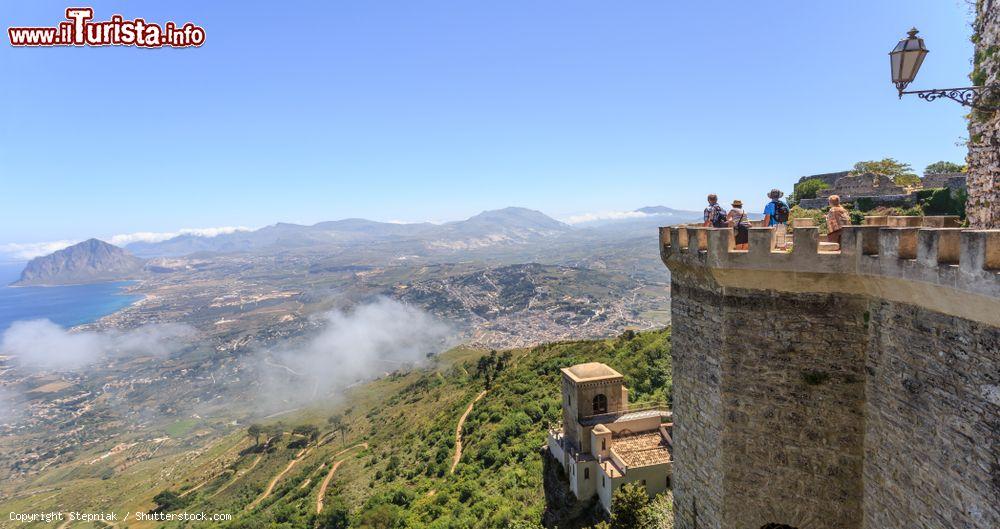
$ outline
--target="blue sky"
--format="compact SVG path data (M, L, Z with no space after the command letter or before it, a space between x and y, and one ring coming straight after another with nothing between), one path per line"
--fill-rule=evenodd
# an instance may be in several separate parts
M116 14L158 22L193 22L206 28L207 40L202 48L145 50L131 47L29 49L0 46L0 243L27 243L222 226L258 227L280 221L308 223L347 217L411 221L460 219L483 210L515 205L538 209L558 218L584 213L630 210L650 204L697 210L708 192L743 200L759 211L771 186L787 188L801 175L847 169L857 160L894 156L919 168L938 160L964 160L964 108L948 101L898 100L889 81L887 52L911 25L919 27L931 51L913 88L966 86L970 67L969 8L963 0L618 2L584 0L422 1L342 0L334 2L198 2L90 2L99 21ZM69 4L44 0L3 3L2 26L57 25Z

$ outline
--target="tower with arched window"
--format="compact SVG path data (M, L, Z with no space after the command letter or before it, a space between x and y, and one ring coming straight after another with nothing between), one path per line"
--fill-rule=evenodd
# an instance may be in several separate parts
M613 492L626 482L641 482L651 496L669 487L671 472L671 433L670 413L663 403L649 402L630 406L628 393L621 374L605 364L593 362L562 368L562 426L550 428L547 444L549 452L562 466L572 493L581 501L597 496L605 510L610 512Z
M590 452L590 429L598 423L601 415L623 412L628 410L628 392L624 385L624 377L613 369L602 363L590 362L562 369L563 421L565 436L581 451ZM587 422L593 422L588 427Z

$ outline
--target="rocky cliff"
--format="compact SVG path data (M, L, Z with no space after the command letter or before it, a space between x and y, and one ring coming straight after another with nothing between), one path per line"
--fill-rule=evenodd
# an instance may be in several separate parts
M603 510L598 504L596 495L588 501L578 501L570 490L570 486L560 464L552 455L547 447L542 447L540 452L543 463L543 486L546 503L546 508L543 516L542 525L547 528L574 529L590 527L604 519Z
M120 248L97 239L90 239L48 255L31 260L22 272L21 277L14 285L18 286L41 285L65 285L131 279L138 277L142 271L145 261Z

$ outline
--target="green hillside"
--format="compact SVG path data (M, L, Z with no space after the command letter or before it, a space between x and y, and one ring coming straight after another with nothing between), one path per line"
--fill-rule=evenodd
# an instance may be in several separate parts
M565 342L493 354L460 348L441 355L432 367L404 374L397 374L352 389L340 405L281 417L282 422L266 422L256 441L243 426L196 449L171 451L112 474L61 472L60 496L94 508L114 509L124 515L126 506L133 517L116 527L310 528L314 527L429 528L507 527L514 521L538 523L544 508L541 455L548 426L560 417L559 368L593 360L607 363L624 374L633 400L670 400L669 330L626 334L611 340ZM231 515L231 521L135 521L135 512L151 511L160 503L165 516L182 512ZM43 503L40 495L28 495L3 505L20 511L70 507ZM462 430L463 452L453 474L451 468L456 447L456 426L470 404L489 385L487 392L473 405ZM71 527L107 527L102 523L74 522Z

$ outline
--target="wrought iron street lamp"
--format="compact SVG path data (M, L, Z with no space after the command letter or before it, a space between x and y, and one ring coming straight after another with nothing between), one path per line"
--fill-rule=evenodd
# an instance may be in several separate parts
M988 104L987 101L996 99L1000 94L1000 89L994 85L957 88L909 91L905 91L906 87L914 80L928 52L923 39L917 36L918 30L914 27L908 32L908 37L900 40L894 49L889 53L892 76L892 80L898 90L900 99L905 94L913 94L926 101L932 101L939 98L948 98L968 107L979 110L992 111L1000 110L1000 106Z

